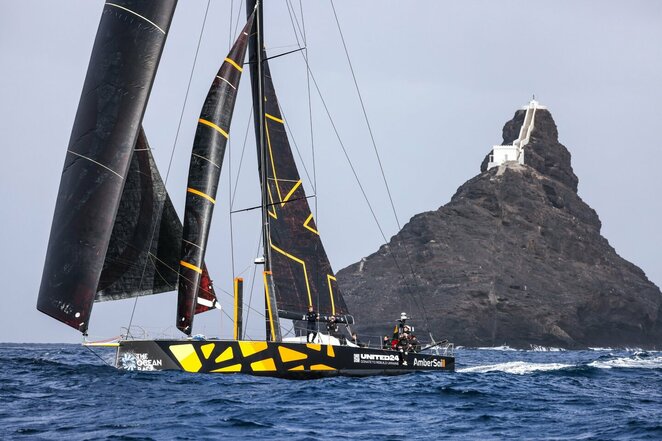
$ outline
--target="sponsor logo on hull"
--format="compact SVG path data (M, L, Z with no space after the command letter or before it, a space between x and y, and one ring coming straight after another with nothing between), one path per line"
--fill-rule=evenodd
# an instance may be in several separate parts
M150 359L147 353L140 353L126 352L121 355L118 361L119 368L130 371L154 371L163 366L163 361L159 359Z
M399 358L397 354L378 354L362 353L354 354L353 359L354 363L384 364L391 365L399 365Z
M413 362L413 366L419 367L423 367L444 368L445 366L445 360L441 359L424 359L414 358Z

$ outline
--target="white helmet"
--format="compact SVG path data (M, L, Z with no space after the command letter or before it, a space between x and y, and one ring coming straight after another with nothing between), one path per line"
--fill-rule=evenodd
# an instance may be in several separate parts
M407 315L404 311L403 313L402 311L400 319L403 320L404 320L408 319Z

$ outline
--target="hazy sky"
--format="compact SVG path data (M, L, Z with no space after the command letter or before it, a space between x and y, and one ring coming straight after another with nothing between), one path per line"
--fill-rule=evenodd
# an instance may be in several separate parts
M445 205L458 187L479 172L480 163L493 144L501 143L501 126L533 95L553 113L561 142L570 150L581 197L598 212L603 225L602 233L621 256L640 266L655 284L662 285L661 173L662 151L659 134L662 94L662 1L415 1L365 1L334 0L402 225L414 214ZM0 136L3 155L0 174L2 310L4 326L0 341L80 341L80 333L36 311L36 301L62 166L103 3L90 0L4 2L0 16ZM207 3L201 0L180 0L143 123L157 162L180 216L183 211L189 155L200 107L229 45L231 0L212 0L186 107L184 99ZM388 237L397 233L329 2L325 0L302 1L311 67L337 126ZM383 241L358 190L317 96L312 99L319 227L336 271L375 251ZM271 67L280 101L308 172L313 175L305 70L300 53L272 60ZM226 194L216 208L207 261L217 288L230 289L232 276L228 227L230 201ZM232 142L221 179L223 191L236 179L250 111L249 75L244 76L231 132ZM260 229L254 214L234 214L235 272L250 282ZM138 300L134 322L152 333L173 332L176 295L171 293ZM266 44L272 55L292 50L297 44L284 0L268 0L266 7ZM128 324L133 300L95 304L90 325L91 338L112 337ZM259 202L253 140L247 145L233 209L247 208ZM213 311L196 318L196 331L229 337L231 324L225 314ZM168 165L183 108L183 119L169 175ZM259 319L254 319L248 329L263 329ZM308 195L315 192L302 171ZM228 296L220 293L223 304L230 305Z

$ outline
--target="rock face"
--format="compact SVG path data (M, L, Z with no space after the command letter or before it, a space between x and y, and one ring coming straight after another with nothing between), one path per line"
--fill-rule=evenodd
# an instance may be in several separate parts
M481 167L481 173L460 187L449 203L437 210L415 215L389 243L367 258L340 271L337 276L348 304L357 321L359 333L366 337L389 334L402 310L411 314L420 334L428 327L437 339L447 338L458 345L471 346L507 345L526 348L535 345L571 348L628 346L662 348L662 293L638 267L620 257L600 233L601 223L597 214L577 194L578 179L572 170L569 151L559 143L556 126L548 110L537 110L530 142L525 148L525 165L510 162L487 171L487 157ZM526 111L519 111L503 128L504 145L516 139Z

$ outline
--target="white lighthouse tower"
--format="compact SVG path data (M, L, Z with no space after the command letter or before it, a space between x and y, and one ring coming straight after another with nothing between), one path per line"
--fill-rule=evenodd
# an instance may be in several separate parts
M526 105L521 109L526 110L524 121L521 127L518 138L514 141L512 145L495 145L490 156L487 168L488 170L492 168L503 164L510 161L516 161L520 164L524 164L525 151L524 147L528 144L531 132L534 128L535 114L537 109L546 109L546 107L539 104L534 98Z

